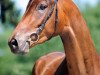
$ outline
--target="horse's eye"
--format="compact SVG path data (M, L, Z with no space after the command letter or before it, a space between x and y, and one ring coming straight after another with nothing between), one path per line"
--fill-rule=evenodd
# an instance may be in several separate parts
M49 6L42 4L41 4L38 8L38 10L44 10Z

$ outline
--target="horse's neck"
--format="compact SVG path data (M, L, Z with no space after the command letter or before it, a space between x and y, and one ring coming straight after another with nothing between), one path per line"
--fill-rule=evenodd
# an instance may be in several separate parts
M77 39L77 38L73 31L69 26L68 29L66 28L67 29L65 33L63 33L63 35L61 37L64 45L66 56L67 62L69 63L67 63L69 71L69 75L99 75L95 73L97 72L96 71L98 70L98 62L96 53L94 48L91 47L92 42L90 43L89 39L87 42L87 40L82 37L84 36L77 36L81 38L79 39L83 39L82 40L78 40L79 38ZM85 43L86 42L88 43Z
M64 45L66 56L67 62L69 63L67 63L69 71L69 75L98 75L100 74L98 70L99 70L98 65L99 67L99 63L98 58L96 54L96 51L93 44L90 34L85 22L82 17L81 15L75 6L73 4L72 8L73 6L72 10L74 10L73 12L67 9L67 11L68 11L72 12L67 14L69 14L69 16L67 15L69 19L70 23L69 28L68 26L64 27L64 31L63 31L61 36L62 40L62 41Z

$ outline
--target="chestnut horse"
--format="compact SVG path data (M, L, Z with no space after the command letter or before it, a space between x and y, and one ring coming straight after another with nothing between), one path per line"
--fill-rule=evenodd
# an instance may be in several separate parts
M63 53L55 53L47 55L46 56L39 59L35 66L33 70L33 75L73 75L100 75L100 62L98 54L97 55L96 50L92 41L89 30L87 27L86 23L83 18L80 12L72 0L30 0L25 13L22 19L16 28L8 43L13 53L19 53L24 54L29 52L29 49L38 44L40 44L48 40L53 37L57 36L58 34L61 38L64 46L65 54L65 58ZM61 69L61 66L60 65L64 65ZM59 67L60 67L59 71L57 71ZM62 71L61 74L60 73L60 71ZM55 65L53 64L58 63ZM55 57L55 58L52 57L56 56ZM66 69L66 71L63 70ZM58 59L59 56L59 61ZM39 66L40 68L37 67ZM52 68L53 65L53 70ZM62 72L64 71L65 73ZM47 62L49 63L46 63Z

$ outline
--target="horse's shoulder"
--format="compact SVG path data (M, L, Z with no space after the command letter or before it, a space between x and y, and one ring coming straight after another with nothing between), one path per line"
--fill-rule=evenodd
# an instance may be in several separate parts
M39 58L35 64L34 68L33 69L33 75L36 74L34 75L39 75L44 74L42 75L47 75L55 73L56 69L57 69L64 59L65 58L65 54L60 52L52 52L54 53L50 53Z

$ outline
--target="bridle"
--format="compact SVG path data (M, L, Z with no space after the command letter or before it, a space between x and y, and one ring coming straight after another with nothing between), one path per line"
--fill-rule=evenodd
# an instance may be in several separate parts
M51 36L49 39L48 37L48 40L51 39L54 34L56 31L56 29L58 21L58 13L57 4L58 0L54 0L54 4L52 5L51 9L47 15L47 16L44 20L40 25L40 26L36 32L31 34L30 38L32 39L32 37L33 37L37 38L32 40L34 44L35 43L39 40L39 36L42 32L47 22L50 18L52 15L55 8L56 5L56 8L55 19L54 32Z

